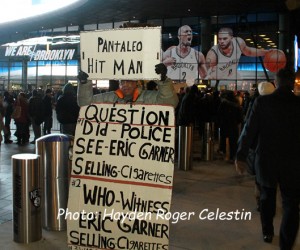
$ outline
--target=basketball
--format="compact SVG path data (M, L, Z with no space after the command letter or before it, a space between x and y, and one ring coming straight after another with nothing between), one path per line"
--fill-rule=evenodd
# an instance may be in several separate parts
M267 69L271 72L278 72L280 69L285 67L286 63L286 57L283 51L282 50L272 49L265 54L263 62L266 69Z

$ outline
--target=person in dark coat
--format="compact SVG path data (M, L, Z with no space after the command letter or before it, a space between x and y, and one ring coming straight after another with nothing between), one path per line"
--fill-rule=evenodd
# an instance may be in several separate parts
M274 233L273 220L275 213L273 204L277 186L279 186L281 192L283 213L280 230L280 249L292 249L294 243L299 229L300 180L300 159L299 155L300 141L300 99L292 92L295 80L295 74L290 69L280 69L276 75L276 79L275 83L277 88L272 94L257 97L254 103L248 120L245 125L243 134L240 139L236 159L236 170L241 174L245 171L246 167L244 162L248 154L249 148L257 139L255 166L256 177L261 189L261 218L263 238L265 242L272 242Z
M16 130L15 134L17 138L17 144L19 145L23 145L29 141L29 129L30 121L28 109L28 101L24 92L20 92L14 105L14 109L17 109L17 105L18 106L20 111L18 116L13 118L15 121L16 126Z
M14 100L13 96L7 91L5 91L4 94L4 98L3 102L5 110L4 117L5 134L4 135L5 138L4 143L9 144L13 142L10 138L11 136L11 130L10 125L12 117L11 116L13 112Z
M33 90L32 92L32 96L29 99L29 115L31 122L34 134L34 140L29 143L34 144L37 138L41 137L41 124L42 124L44 120L44 116L43 101L41 96L39 95L37 90Z
M180 106L178 114L178 125L181 126L193 126L195 122L197 110L200 107L197 107L198 93L198 89L196 85L192 85L192 86L186 89L186 93L183 98L181 103Z
M53 120L53 113L52 108L53 110L53 104L52 93L51 89L47 89L45 92L45 95L43 99L44 118L43 130L43 134L46 135L51 133L52 126Z
M256 91L258 93L254 93L254 94L251 99L248 106L249 110L245 113L247 114L244 118L245 123L249 117L254 102L256 98L260 95L267 95L273 93L275 89L275 85L273 83L269 82L260 82ZM257 143L255 140L254 145L250 146L249 150L249 154L247 160L248 169L248 173L255 176L255 150ZM257 207L257 210L260 211L260 186L256 179L255 182L255 195ZM276 198L273 204L276 211ZM244 132L244 129L243 129L240 136L242 137Z
M228 153L226 154L229 155L229 159L227 159L230 163L234 163L234 159L236 154L238 137L239 137L239 126L242 121L242 110L240 105L237 99L236 99L233 91L228 90L221 94L221 101L217 113L217 118L220 129L220 146L219 150L224 153ZM227 137L229 142L229 151L231 152L226 152L226 141Z
M58 98L57 102L56 107L57 118L60 123L60 132L66 134L73 135L74 137L75 133L76 125L79 113L79 109L80 109L77 103L76 93L71 83L68 83L64 86L62 95Z

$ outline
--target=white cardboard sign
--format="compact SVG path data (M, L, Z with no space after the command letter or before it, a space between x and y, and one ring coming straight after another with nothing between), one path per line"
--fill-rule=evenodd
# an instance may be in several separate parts
M150 105L102 104L93 104L81 108L74 141L72 168L69 193L68 209L64 215L67 220L69 249L84 249L88 247L95 249L142 249L169 249L169 219L166 215L170 210L173 181L174 162L175 152L174 146L175 136L174 109L170 106Z
M161 37L161 27L144 27L142 28L124 28L105 30L101 30L85 32L80 32L81 70L82 70L89 74L89 79L100 79L139 80L146 79L144 80L158 79L158 76L155 72L155 65L160 63Z

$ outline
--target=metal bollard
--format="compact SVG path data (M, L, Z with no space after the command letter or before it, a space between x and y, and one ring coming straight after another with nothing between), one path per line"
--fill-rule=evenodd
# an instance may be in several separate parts
M67 206L69 185L71 166L70 152L72 148L74 137L70 135L63 134L57 133L59 134L51 134L43 136L36 140L36 152L41 158L41 164L42 176L41 180L42 194L43 199L42 204L42 227L47 230L56 231L61 231L66 230L66 221L64 216L58 217L59 208L66 210Z
M13 180L13 239L15 242L28 244L35 241L39 241L42 237L41 214L40 177L40 159L38 155L34 154L17 154L12 156Z
M178 152L178 166L180 170L182 170L186 171L192 169L192 143L193 127L191 126L179 126L179 133Z
M204 160L209 161L213 160L214 150L213 132L214 127L213 123L207 123L209 122L205 123L204 132L204 140L203 138L204 146L203 154L204 156Z

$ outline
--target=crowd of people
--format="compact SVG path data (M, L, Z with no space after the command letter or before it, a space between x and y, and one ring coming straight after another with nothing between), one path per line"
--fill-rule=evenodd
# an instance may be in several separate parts
M34 135L33 143L42 135L51 134L53 109L56 109L57 118L61 125L61 132L74 135L80 107L95 102L114 103L165 104L173 106L175 110L176 126L191 126L198 127L198 131L202 136L205 123L215 123L214 135L219 130L219 144L218 153L228 156L226 160L230 163L235 163L237 171L242 174L247 167L249 173L255 175L258 205L261 215L263 238L265 242L272 242L274 234L273 219L275 215L277 184L280 189L283 202L283 217L280 232L280 241L281 249L292 249L299 228L300 164L297 151L300 147L299 129L300 125L300 98L293 93L294 73L287 69L283 69L278 72L275 83L267 82L259 83L257 88L250 93L237 91L210 89L199 89L196 84L186 88L179 93L175 92L172 81L167 76L167 67L162 63L155 67L156 73L161 74L161 79L147 88L139 86L137 81L126 80L120 82L116 90L107 92L95 93L92 84L85 72L80 72L78 76L79 81L77 95L73 86L69 82L64 86L63 90L54 97L52 90L48 88L44 93L35 89L29 96L22 92L15 96L6 91L3 98L0 102L1 128L4 133L4 143L12 143L10 124L12 118L16 125L15 135L17 139L17 144L23 145L29 142L29 128L32 124ZM255 159L245 168L245 163L251 154Z
M40 89L35 89L30 92L19 91L19 92L14 91L14 92L5 91L0 100L0 141L9 144L13 143L13 136L17 137L15 142L19 145L24 145L28 143L35 144L36 140L43 135L51 134L53 123L53 111L57 112L57 119L60 125L60 132L75 136L75 128L79 112L79 108L76 97L76 89L68 82L61 91L55 92L49 88L44 91ZM34 137L32 141L30 141L30 127L32 127ZM12 135L11 125L12 121L15 125L15 130Z

